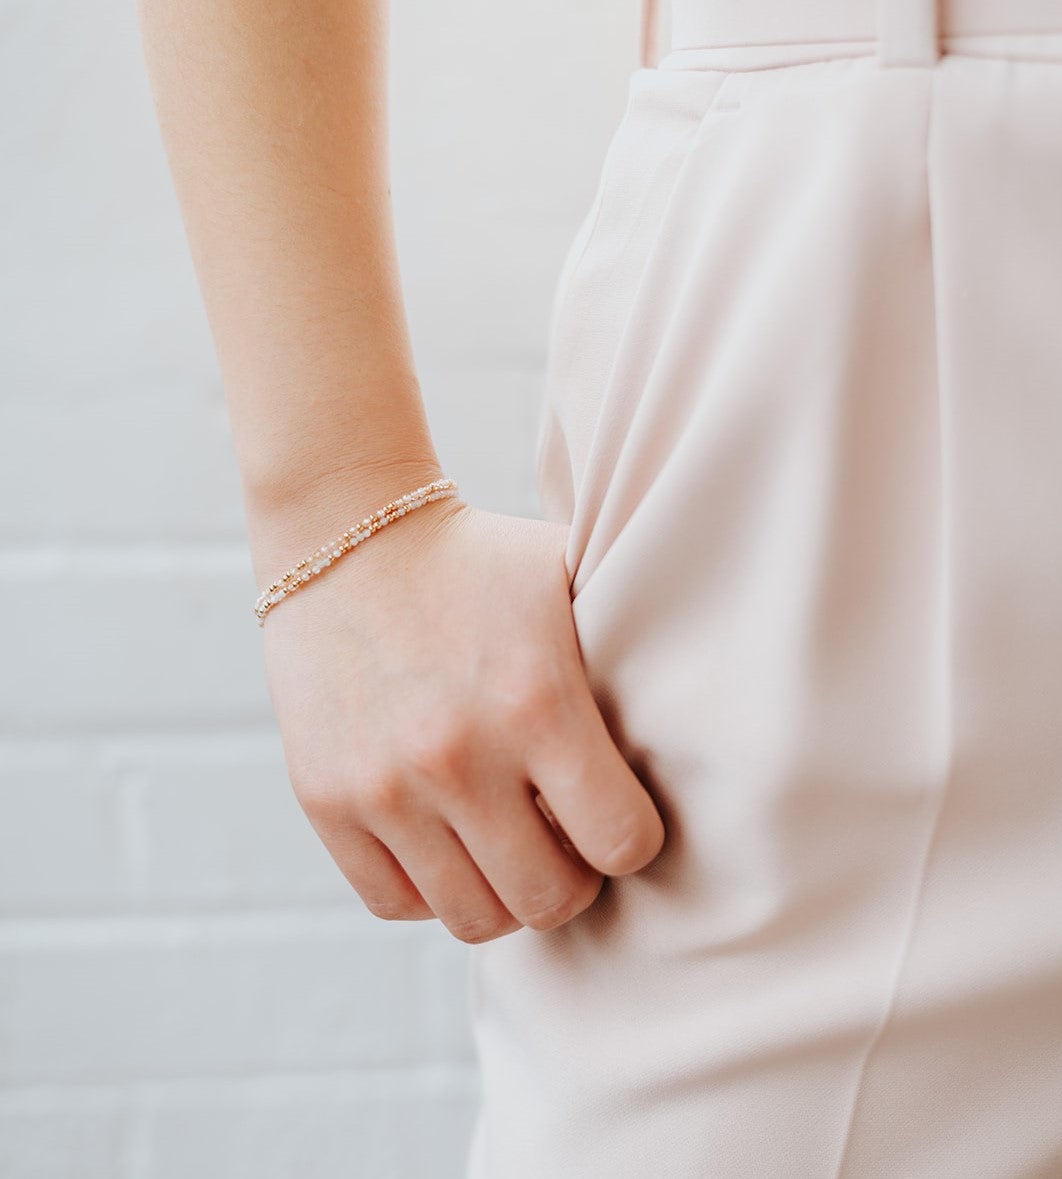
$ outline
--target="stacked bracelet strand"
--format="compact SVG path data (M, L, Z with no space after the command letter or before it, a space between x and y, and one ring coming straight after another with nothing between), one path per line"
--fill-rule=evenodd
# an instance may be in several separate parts
M416 489L389 503L317 550L284 574L259 594L253 610L260 626L264 625L264 618L273 607L317 576L352 549L369 538L388 524L431 501L454 497L459 493L454 479L439 479Z

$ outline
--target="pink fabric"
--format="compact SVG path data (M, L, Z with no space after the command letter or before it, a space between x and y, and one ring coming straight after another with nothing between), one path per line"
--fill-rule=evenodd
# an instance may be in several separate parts
M663 854L643 872L612 881L587 913L550 934L526 930L475 949L472 1007L485 1091L468 1173L474 1179L1057 1179L1062 1175L1062 199L1062 37L1007 29L1008 0L992 5L995 33L942 33L940 56L912 66L884 49L925 44L925 14L904 3L886 42L847 44L852 29L825 20L839 3L742 0L750 21L804 19L809 35L740 50L679 44L653 69L636 70L595 201L574 241L557 288L539 448L541 501L548 518L569 521L573 607L589 678L615 738L661 808L669 834ZM679 0L672 15L678 32L717 5Z
M910 41L917 45L924 41L926 30L935 28L942 36L993 36L1001 34L1062 32L1062 9L1057 0L924 0L804 0L800 3L783 0L677 0L669 6L662 0L642 0L646 6L660 7L660 17L669 18L671 48L702 48L735 45L764 45L808 42L822 43L864 40Z

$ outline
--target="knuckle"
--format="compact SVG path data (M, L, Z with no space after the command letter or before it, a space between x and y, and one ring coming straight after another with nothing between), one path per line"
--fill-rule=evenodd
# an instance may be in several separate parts
M547 665L536 663L530 666L526 665L520 674L509 679L499 690L499 704L508 722L532 734L540 730L542 726L552 722L557 712L560 696L560 692L555 675Z
M414 920L423 915L423 906L410 900L402 898L385 898L370 896L362 898L368 910L375 916L383 920L392 921Z
M432 725L422 725L412 730L403 747L403 757L411 773L421 778L460 781L465 775L469 760L472 744L470 737L458 724L452 722Z
M604 876L596 871L585 876L576 894L573 909L573 915L580 913L594 903L601 892L604 882Z
M523 910L522 923L538 931L550 930L564 924L589 907L597 897L603 884L603 875L591 871L571 886L555 886L532 898Z
M320 821L327 821L337 818L346 811L347 800L333 780L326 781L314 776L298 773L291 775L292 786L300 806L310 818Z
M377 819L397 818L407 814L410 808L410 794L408 785L399 774L392 772L382 772L369 777L361 786L358 793L362 809Z
M522 923L538 931L550 930L566 922L577 912L575 895L568 889L555 886L530 899L523 911Z
M467 944L478 944L497 938L518 926L512 919L493 914L462 919L448 923L448 927L453 936Z

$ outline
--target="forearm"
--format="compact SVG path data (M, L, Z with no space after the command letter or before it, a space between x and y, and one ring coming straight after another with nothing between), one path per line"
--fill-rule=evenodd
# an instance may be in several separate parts
M140 0L142 35L162 133L220 363L258 571L261 576L364 508L439 472L415 375L398 277L389 198L386 111L386 2L378 0Z

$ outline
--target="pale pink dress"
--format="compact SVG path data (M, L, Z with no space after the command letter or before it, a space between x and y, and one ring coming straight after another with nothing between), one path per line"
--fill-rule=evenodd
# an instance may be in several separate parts
M664 852L646 871L610 882L593 908L553 933L525 930L474 950L473 1013L485 1095L468 1166L470 1179L1054 1179L1062 1178L1062 0L949 0L937 16L930 0L675 0L661 60L635 72L594 203L575 239L557 290L538 458L544 514L572 524L567 554L578 630L589 678L615 738L661 808L669 834Z

